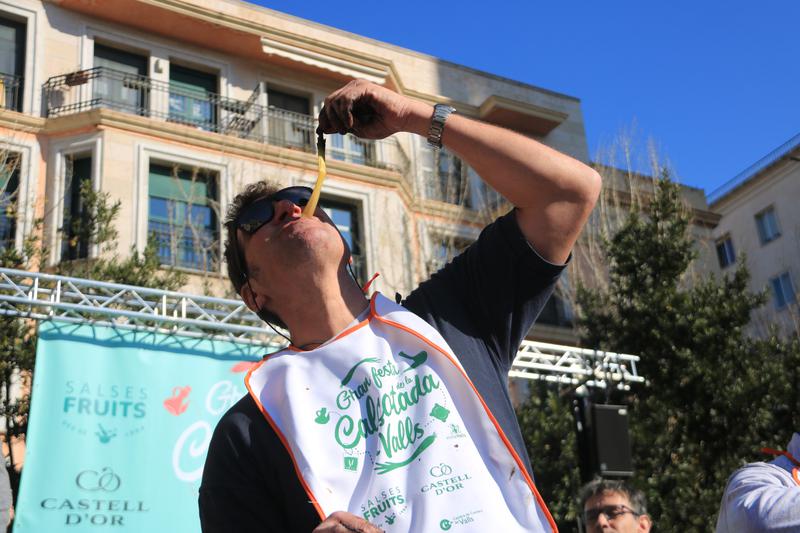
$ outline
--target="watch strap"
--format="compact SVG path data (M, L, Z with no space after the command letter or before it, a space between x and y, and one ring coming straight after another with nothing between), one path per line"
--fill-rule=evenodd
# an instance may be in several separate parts
M454 107L443 104L436 104L434 107L434 112L432 117L427 139L428 144L437 148L442 148L442 137L446 121L450 114L454 113L456 110Z

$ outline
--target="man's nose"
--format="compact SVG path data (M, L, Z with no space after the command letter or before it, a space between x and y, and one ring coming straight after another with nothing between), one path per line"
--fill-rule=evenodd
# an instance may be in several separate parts
M597 518L596 521L596 528L597 526L598 530L602 530L605 527L609 527L610 525L609 521L607 517L604 513L600 513Z
M287 199L276 201L274 206L275 212L272 222L276 224L283 223L286 219L295 218L302 215L302 208Z

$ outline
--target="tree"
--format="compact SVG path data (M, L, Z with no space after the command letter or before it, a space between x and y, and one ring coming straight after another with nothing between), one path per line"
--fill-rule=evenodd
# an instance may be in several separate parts
M568 388L557 389L551 384L543 382L531 383L531 393L529 399L517 409L517 415L535 476L535 484L554 519L557 523L560 531L565 532L574 528L577 509L573 501L580 487L580 478L576 436L571 408L572 391Z
M632 443L636 473L632 482L645 491L658 531L713 531L721 496L730 473L746 462L770 459L758 453L761 447L783 447L800 424L800 341L782 339L776 334L765 340L750 339L743 334L754 309L763 304L765 295L748 293L748 273L742 259L732 276L699 278L692 266L700 246L690 237L691 213L681 202L680 189L663 169L650 194L641 195L637 209L628 209L623 221L597 236L605 278L597 282L597 276L572 281L576 289L577 319L584 346L642 356L637 371L647 379L647 384L634 386L630 392L606 391L594 401L629 404ZM538 487L562 531L574 531L580 481L570 389L557 390L545 383L534 383L530 398L517 412L532 461Z
M631 433L636 471L634 482L645 490L655 522L662 531L706 531L713 529L721 495L730 472L746 461L759 459L755 452L762 446L785 445L800 419L791 405L797 406L800 353L797 341L780 341L775 337L765 341L750 340L742 334L753 310L764 302L764 296L750 294L747 289L748 273L742 261L732 276L695 280L686 275L697 252L689 233L691 215L681 202L679 186L672 182L664 170L644 214L632 212L620 230L604 243L609 265L608 288L578 288L579 320L585 344L602 349L640 355L639 372L649 381L621 399L631 406Z

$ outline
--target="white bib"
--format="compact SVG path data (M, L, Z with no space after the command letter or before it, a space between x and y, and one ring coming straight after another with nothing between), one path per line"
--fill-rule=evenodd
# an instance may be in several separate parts
M298 477L322 519L340 509L360 516L388 532L486 531L521 532L556 531L556 527L526 469L444 339L424 320L378 294L372 297L370 317L326 344L309 352L289 348L272 355L251 370L245 379L249 392L291 455Z

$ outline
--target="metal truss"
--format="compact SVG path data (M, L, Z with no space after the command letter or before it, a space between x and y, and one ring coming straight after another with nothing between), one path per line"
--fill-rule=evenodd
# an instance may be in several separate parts
M256 345L281 345L281 338L265 328L263 322L242 301L212 297L35 272L0 268L0 315L15 316L40 320L56 319L61 321L113 326L123 328L177 334L190 337L212 338Z
M0 268L0 315L41 320L55 319L75 323L86 323L190 337L232 341L253 346L254 350L272 351L286 342L265 327L263 321L240 301L35 272ZM511 377L598 388L613 386L627 390L631 383L641 383L645 380L636 373L637 356L590 350L526 340L522 344L509 373Z
M629 390L632 383L645 383L645 378L637 374L636 364L641 358L635 355L624 354L524 340L509 372L510 377L522 378L590 388L600 388L615 387L621 390Z

